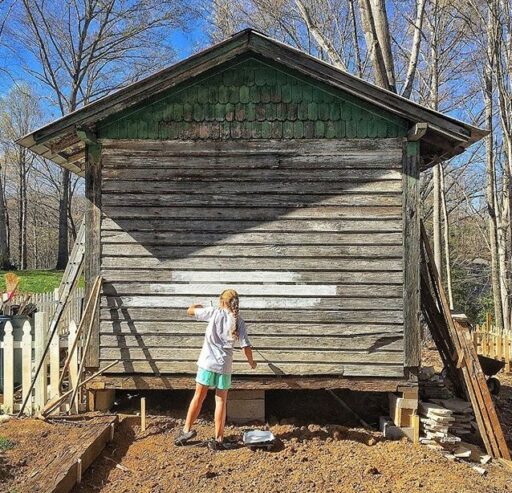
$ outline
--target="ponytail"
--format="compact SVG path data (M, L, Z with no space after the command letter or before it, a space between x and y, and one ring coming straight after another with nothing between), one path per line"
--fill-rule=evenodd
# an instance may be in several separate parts
M227 289L221 293L220 299L226 303L234 319L234 323L231 331L231 335L236 339L240 338L239 337L239 299L238 294L235 290L231 289Z

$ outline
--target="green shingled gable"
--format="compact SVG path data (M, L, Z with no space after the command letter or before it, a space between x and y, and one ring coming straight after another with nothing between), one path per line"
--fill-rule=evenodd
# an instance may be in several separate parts
M254 58L249 58L234 64L223 67L162 93L138 106L113 115L98 124L97 133L100 138L121 139L159 139L164 140L187 139L237 139L366 138L381 138L406 136L408 122L353 96L297 73L293 73L276 64L264 62Z

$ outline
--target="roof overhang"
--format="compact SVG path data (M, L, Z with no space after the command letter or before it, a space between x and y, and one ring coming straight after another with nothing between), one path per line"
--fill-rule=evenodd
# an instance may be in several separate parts
M17 143L75 173L83 176L85 164L85 143L80 137L84 128L93 131L96 123L113 114L142 102L146 99L247 53L251 53L275 62L344 91L409 121L412 129L416 124L425 125L425 131L419 140L424 169L462 153L465 149L485 136L488 132L423 106L334 67L323 61L251 29L247 29L199 53L85 106L19 139Z

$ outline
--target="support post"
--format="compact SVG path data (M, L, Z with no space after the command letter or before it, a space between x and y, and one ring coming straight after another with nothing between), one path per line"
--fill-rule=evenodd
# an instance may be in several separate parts
M403 230L404 252L404 290L403 294L404 302L404 367L415 368L420 367L421 357L420 312L420 236L419 191L420 161L420 141L405 141L403 159L403 219L404 223Z
M4 348L3 352L4 386L3 394L4 400L2 408L5 414L10 414L14 412L14 344L13 327L10 321L7 321L4 326L4 339L3 344Z
M59 396L60 390L59 381L60 359L60 339L58 331L53 335L50 345L49 353L50 361L50 399L53 399Z
M141 420L141 432L145 432L146 428L146 398L142 397L140 402L141 406L141 412L140 410L141 416L140 414Z
M79 348L78 345L76 349L71 356L69 366L69 381L71 389L75 389L78 384L78 368ZM78 336L76 323L72 320L69 325L68 348L73 347L75 341ZM73 401L73 405L70 409L71 413L72 412L78 413L78 402L81 402L79 397Z
M28 401L24 411L26 415L32 415L32 398L27 399L27 395L30 390L32 378L32 327L30 321L25 321L23 325L22 344L22 399Z
M47 342L47 337L49 326L48 314L45 312L41 312L34 315L35 330L35 361L40 362L44 358L44 362L43 362L35 383L35 411L41 411L43 410L47 400L47 363L48 365L47 355L44 356L44 352Z
M86 140L85 191L87 201L85 215L85 235L86 241L84 270L86 286L86 299L89 298L95 279L100 274L101 240L101 146L93 139L89 136ZM92 330L90 344L87 352L85 364L86 368L99 368L99 304L91 315L92 319Z

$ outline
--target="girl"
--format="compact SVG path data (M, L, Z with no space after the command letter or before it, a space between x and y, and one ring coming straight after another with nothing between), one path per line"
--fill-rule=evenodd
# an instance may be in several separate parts
M203 345L197 364L198 368L196 379L196 390L189 407L184 427L181 432L175 440L175 445L183 445L188 441L196 436L196 431L191 429L200 412L209 387L216 389L215 396L215 439L209 443L209 447L214 450L222 450L226 448L223 440L226 412L227 393L231 385L231 380L233 353L233 343L237 339L250 365L253 370L257 365L253 358L251 345L247 335L245 322L239 315L239 298L237 292L231 288L221 292L219 308L211 307L205 308L201 305L191 305L187 312L189 316L193 316L196 320L208 322Z

